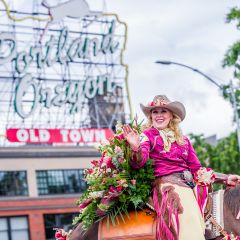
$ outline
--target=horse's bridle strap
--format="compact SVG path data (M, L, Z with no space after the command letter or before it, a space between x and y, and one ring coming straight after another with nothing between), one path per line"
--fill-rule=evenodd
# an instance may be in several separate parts
M207 217L212 223L216 228L218 232L222 234L224 237L228 236L227 232L225 231L223 227L219 224L217 222L213 217L212 214L209 214Z

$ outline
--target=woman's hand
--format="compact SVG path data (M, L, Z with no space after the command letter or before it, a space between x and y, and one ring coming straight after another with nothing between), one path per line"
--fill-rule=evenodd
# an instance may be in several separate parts
M125 125L121 128L123 129L124 137L130 145L132 149L132 150L137 151L139 149L140 145L140 139L139 134L135 131L128 125Z
M233 186L237 186L235 185L240 184L240 176L236 175L229 175L226 182L228 184L226 185Z

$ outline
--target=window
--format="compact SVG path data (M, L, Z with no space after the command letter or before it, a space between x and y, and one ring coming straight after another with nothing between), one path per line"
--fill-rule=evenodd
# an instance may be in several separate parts
M26 171L0 171L0 196L24 196L28 195L27 176Z
M20 216L18 217L0 217L0 239L9 240L27 240L31 239L29 237L28 218L25 216Z
M79 193L83 191L86 187L86 183L83 179L83 169L80 169L76 170L50 170L46 171L46 170L37 171L37 179L38 189L39 195L56 194L69 193Z
M55 234L54 228L61 228L65 230L65 231L69 231L72 227L72 222L73 218L77 216L79 214L73 213L68 213L64 214L48 214L44 215L44 222L45 226L46 240L55 240L54 236Z

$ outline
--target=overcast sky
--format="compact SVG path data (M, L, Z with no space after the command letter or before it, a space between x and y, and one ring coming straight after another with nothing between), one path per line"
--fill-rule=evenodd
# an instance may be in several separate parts
M109 13L113 12L118 14L121 20L126 22L128 26L128 34L127 47L124 57L124 62L129 65L129 84L134 114L138 114L142 118L144 117L138 103L146 104L151 101L156 94L166 94L172 101L176 100L180 101L185 105L187 112L186 118L182 124L182 129L185 134L193 133L208 136L215 134L220 138L228 135L235 127L232 122L233 116L233 110L229 103L222 98L218 88L202 76L188 69L174 65L165 66L159 64L155 64L155 60L169 60L185 64L198 69L211 77L220 84L228 83L233 75L233 69L222 69L222 62L225 52L235 41L239 40L239 31L236 30L235 24L227 24L225 21L226 15L232 7L238 6L239 1L232 0L148 0L87 0L92 10L102 10ZM21 4L27 3L23 0ZM51 0L46 0L51 4Z
M233 111L229 103L222 98L217 87L200 75L188 69L174 65L168 66L153 63L157 60L169 60L185 64L197 68L211 77L221 84L229 82L233 75L233 69L222 69L222 63L223 57L226 51L232 43L239 39L239 33L234 24L226 24L225 19L226 15L232 7L235 7L239 1L227 0L203 0L199 1L187 0L113 0L107 0L103 1L89 0L90 7L101 8L104 1L106 5L105 11L117 13L121 19L128 24L128 34L127 49L124 56L125 63L129 64L129 83L134 112L143 117L138 103L148 103L156 94L165 94L172 100L177 100L183 102L187 110L187 114L186 118L182 124L182 128L185 134L192 133L199 134L203 133L206 137L216 133L218 138L226 136L236 128L232 123Z

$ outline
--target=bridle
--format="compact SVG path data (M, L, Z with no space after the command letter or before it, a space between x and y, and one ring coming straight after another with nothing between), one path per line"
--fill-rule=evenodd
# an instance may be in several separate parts
M213 209L213 199L211 194L209 194L207 204L205 209L204 218L205 222L210 221L211 223L215 228L223 237L221 240L226 240L230 239L232 240L236 240L240 239L239 236L235 236L231 233L232 234L228 234L226 230L217 222L212 213Z

